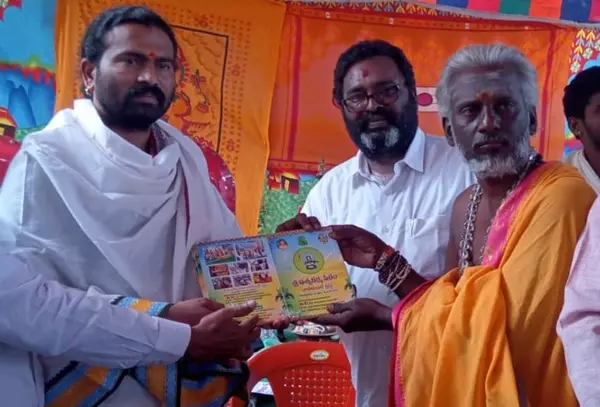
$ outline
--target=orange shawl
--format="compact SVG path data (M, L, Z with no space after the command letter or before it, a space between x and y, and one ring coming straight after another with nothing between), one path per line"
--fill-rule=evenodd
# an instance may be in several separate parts
M537 169L507 198L494 219L482 265L466 269L462 278L458 279L458 270L454 270L435 281L425 284L402 301L394 310L396 344L393 359L393 385L390 405L396 407L446 406L461 407L488 406L578 406L568 377L562 346L555 331L556 323L563 301L563 293L577 239L584 227L587 215L596 195L576 170L557 163L548 163Z

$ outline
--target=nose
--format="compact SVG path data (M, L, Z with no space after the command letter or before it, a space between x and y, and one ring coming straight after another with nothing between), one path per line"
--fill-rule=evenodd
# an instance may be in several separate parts
M367 100L367 105L365 110L371 112L375 111L376 110L381 106L375 99L373 96L369 96Z
M144 82L148 83L152 85L156 85L158 82L157 78L156 69L153 63L147 63L140 72L138 76L138 82Z
M497 132L500 128L500 121L499 117L494 110L492 106L486 106L482 109L480 122L479 127L479 131L482 133L488 134Z

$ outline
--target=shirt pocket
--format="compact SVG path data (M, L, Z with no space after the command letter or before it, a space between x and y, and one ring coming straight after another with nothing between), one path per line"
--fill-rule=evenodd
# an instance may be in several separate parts
M437 215L426 218L410 218L405 221L405 238L402 253L405 257L419 274L427 279L431 279L439 277L445 272L446 251L450 234L450 215Z

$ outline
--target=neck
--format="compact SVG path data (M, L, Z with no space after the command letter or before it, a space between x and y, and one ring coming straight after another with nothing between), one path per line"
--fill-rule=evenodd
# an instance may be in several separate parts
M594 149L584 149L583 152L585 158L588 163L598 177L600 177L600 150Z
M481 186L483 190L483 194L491 198L504 198L509 190L511 189L518 180L520 178L519 175L513 175L500 178L492 178L478 179L478 181Z
M368 159L367 160L370 170L374 173L381 175L390 175L394 173L394 168L396 163L402 159L400 158L383 158L376 161Z
M142 131L136 131L126 130L115 127L111 127L110 129L117 134L132 144L145 151L146 150L151 133L150 129Z

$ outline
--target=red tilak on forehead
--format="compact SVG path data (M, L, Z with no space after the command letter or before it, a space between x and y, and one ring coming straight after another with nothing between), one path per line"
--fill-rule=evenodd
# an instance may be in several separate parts
M481 91L483 92L479 92L476 94L476 98L480 100L487 100L490 98L490 94L486 91Z
M148 55L148 57L152 60L154 60L156 58L156 54L154 52L150 52Z
M362 69L361 72L363 78L365 78L369 76L369 71L366 69Z

